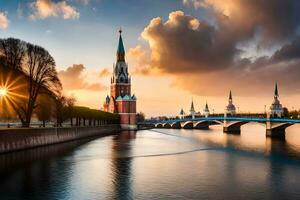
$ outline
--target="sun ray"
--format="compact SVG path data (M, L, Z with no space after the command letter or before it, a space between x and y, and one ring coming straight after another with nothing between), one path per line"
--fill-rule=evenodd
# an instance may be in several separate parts
M22 74L12 73L13 72L9 72L7 73L0 73L0 114L2 118L2 119L6 119L11 116L16 117L17 111L20 107L26 100L28 97L28 85L27 81Z

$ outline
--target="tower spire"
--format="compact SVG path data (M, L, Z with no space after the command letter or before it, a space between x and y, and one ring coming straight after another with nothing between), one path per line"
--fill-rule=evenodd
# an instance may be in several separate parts
M232 94L231 89L229 95L229 100L232 101Z
M190 111L192 112L195 112L193 100L193 97L192 99Z
M120 37L119 35L119 40L117 52L117 61L125 61L125 49L123 44L122 35L122 30L120 27L119 31Z
M277 82L275 84L274 97L279 97L278 89Z

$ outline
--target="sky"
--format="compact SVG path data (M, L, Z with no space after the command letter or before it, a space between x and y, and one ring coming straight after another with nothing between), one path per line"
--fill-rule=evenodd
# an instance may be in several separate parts
M72 95L76 97L78 105L87 106L100 109L109 91L110 78L115 57L118 39L118 31L121 27L126 53L126 59L132 79L132 90L138 98L137 110L145 113L147 117L161 115L176 116L182 107L187 113L193 98L196 110L202 112L207 101L211 111L223 112L228 100L228 92L232 90L234 103L240 112L263 112L265 106L269 107L273 99L274 83L278 82L281 103L290 109L300 109L300 28L300 1L294 0L137 0L0 0L0 38L15 37L41 46L49 51L56 61L57 69L66 95Z

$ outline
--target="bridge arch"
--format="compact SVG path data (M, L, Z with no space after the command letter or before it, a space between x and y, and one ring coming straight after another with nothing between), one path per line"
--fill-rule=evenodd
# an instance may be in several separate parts
M163 123L163 128L171 128L171 124L169 123L165 123L164 125Z
M199 121L194 124L194 128L197 129L209 129L210 122L206 120L202 121Z
M249 123L249 121L225 121L224 124L223 128L223 132L228 133L240 134L241 130L241 126L245 124Z
M211 120L211 125L223 125L223 121L219 120L213 120L212 122Z
M157 123L155 127L158 128L163 128L163 124L159 123L158 124Z
M176 129L180 129L181 127L181 126L180 122L175 122L171 124L171 128Z
M181 125L182 128L187 129L193 129L194 125L193 126L193 121L185 121L187 122L183 122Z

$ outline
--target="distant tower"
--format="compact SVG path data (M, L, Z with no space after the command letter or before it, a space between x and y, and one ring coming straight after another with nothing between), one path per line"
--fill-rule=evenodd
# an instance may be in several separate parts
M236 109L233 103L232 97L232 93L230 89L229 97L229 101L227 106L225 110L226 114L232 115L236 114Z
M270 108L270 113L272 117L282 117L283 115L283 108L278 98L279 98L279 94L278 90L277 81L275 84L274 97L274 99L272 104Z
M196 112L195 112L193 100L192 99L190 110L190 114L192 117L193 120L195 117Z
M184 108L182 108L179 114L179 118L182 119L184 119L185 115L185 113L183 109Z
M135 95L131 95L131 79L128 72L128 66L125 60L125 49L123 44L122 35L122 30L119 30L120 35L119 36L119 41L116 56L117 63L113 65L113 73L111 79L111 86L110 88L111 92L110 97L108 96L106 97L105 102L103 106L103 110L107 112L116 113L120 114L120 119L121 127L125 129L136 129L136 125L137 121L136 116L136 99Z
M207 118L208 117L210 113L207 102L206 103L205 107L203 111L204 112L204 116Z

